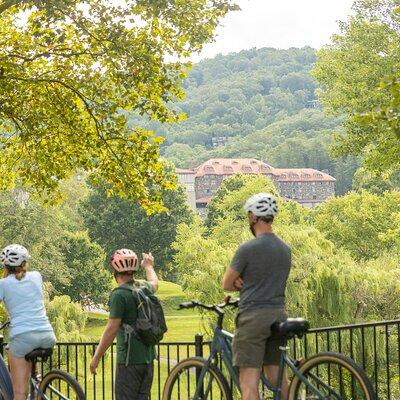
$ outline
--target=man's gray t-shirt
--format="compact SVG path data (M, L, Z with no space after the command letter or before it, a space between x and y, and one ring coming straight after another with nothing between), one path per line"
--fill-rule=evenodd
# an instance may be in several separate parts
M240 299L239 310L255 309L262 308L283 308L285 304L285 292L287 280L291 265L291 249L278 237L272 233L268 233L259 236L254 239L243 244L239 247L231 263L231 268L240 273L243 279L244 283L243 287L240 292Z

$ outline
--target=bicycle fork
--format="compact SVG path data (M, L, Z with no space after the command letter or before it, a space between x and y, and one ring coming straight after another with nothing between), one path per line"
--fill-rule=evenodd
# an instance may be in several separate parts
M206 387L204 387L204 379L207 371L208 371L211 364L217 353L218 352L212 352L204 364L200 371L196 370L196 390L193 397L193 400L201 400L206 399L212 388L212 382L213 380L211 375L209 382L208 380Z

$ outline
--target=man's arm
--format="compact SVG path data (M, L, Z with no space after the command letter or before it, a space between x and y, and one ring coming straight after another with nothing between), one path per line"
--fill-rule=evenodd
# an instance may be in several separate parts
M222 285L224 290L229 291L239 291L243 285L243 281L241 277L239 272L235 271L232 267L228 267L224 275Z
M92 374L96 374L96 369L102 357L106 351L113 342L116 336L121 324L121 318L110 318L101 339L94 355L91 361L90 366L90 371Z
M155 293L158 289L158 278L154 270L154 258L151 253L145 254L147 253L142 253L143 259L141 264L144 269L145 269L146 279L153 287Z
M226 270L223 279L222 285L224 290L229 291L239 291L242 289L243 285L242 273L246 267L247 261L246 252L244 247L240 246L237 250L234 256L230 265Z

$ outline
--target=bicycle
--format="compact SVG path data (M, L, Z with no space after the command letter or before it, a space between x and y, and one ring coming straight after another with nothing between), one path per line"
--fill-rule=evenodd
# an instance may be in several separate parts
M64 371L53 369L48 372L41 378L37 371L37 365L38 359L45 363L52 353L54 348L39 348L34 350L25 356L25 360L32 362L31 371L31 375L29 381L29 392L28 399L31 400L54 400L58 399L67 400L85 400L85 395L82 389L74 377ZM1 354L0 355L0 398L7 400L13 400L13 391L11 377L7 366ZM7 321L0 326L0 331L6 328L11 322Z
M240 397L239 372L232 364L232 354L231 343L234 335L222 329L225 307L238 307L238 300L232 300L228 298L224 303L208 305L195 301L180 304L179 309L185 309L198 307L215 312L218 317L208 358L190 357L180 362L171 370L165 383L162 400L208 400L215 399L232 400ZM274 400L281 400L281 387L285 365L293 373L289 388L288 400L377 400L371 384L364 371L350 358L342 354L333 352L319 353L305 360L295 360L288 356L288 347L285 345L280 347L281 354L277 386L272 385L263 373L261 377L262 388L272 391ZM309 328L309 323L301 318L289 318L284 322L272 324L271 329L273 334L281 337L284 342L295 337L302 338ZM233 393L229 384L221 369L229 374L233 390L237 390Z

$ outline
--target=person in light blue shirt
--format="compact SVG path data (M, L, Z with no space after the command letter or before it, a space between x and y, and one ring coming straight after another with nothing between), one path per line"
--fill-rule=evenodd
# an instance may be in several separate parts
M8 355L14 394L14 400L26 400L28 391L28 381L31 369L31 363L25 360L25 355L37 348L50 348L54 346L56 341L53 329L49 322L44 305L42 283L42 278L39 272L34 271L30 272L27 271L29 256L28 250L21 245L13 244L4 248L1 254L1 262L4 268L4 278L0 280L0 300L4 302L11 321L9 335L9 350Z

